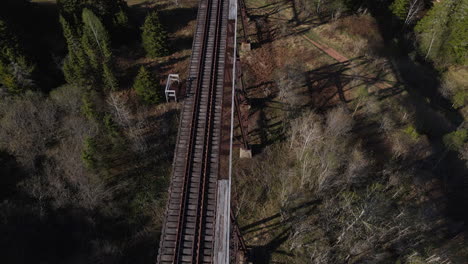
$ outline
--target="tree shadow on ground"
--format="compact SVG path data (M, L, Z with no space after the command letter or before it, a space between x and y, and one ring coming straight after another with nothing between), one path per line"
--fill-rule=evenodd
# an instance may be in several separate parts
M290 0L286 0L267 4L263 6L255 8L249 8L248 17L255 23L257 41L252 43L252 49L258 48L264 44L283 38L295 35L299 35L313 28L330 22L332 14L324 14L320 17L311 14L297 7L295 1ZM291 19L279 15L283 10L291 9L293 15ZM350 12L342 12L341 16L342 18L353 14ZM271 24L267 27L265 25L267 24Z
M249 261L253 261L255 263L271 263L272 254L281 254L291 256L293 255L289 253L281 250L278 250L289 237L289 234L295 221L301 216L310 214L321 201L319 200L312 200L291 208L285 209L288 213L288 215L294 215L286 219L282 219L283 214L279 212L271 216L241 227L240 229L243 234L255 233L256 236L262 236L270 234L275 236L270 241L262 245L250 247L250 257Z
M124 238L131 228L125 221L104 215L96 210L91 210L69 206L61 209L56 209L48 199L40 202L24 193L20 192L10 197L9 205L3 204L1 209L9 209L3 216L4 221L0 228L1 235L0 242L3 251L2 258L5 263L73 263L77 261L84 263L92 262L93 257L104 257L104 253L98 256L95 248L101 246L95 243L106 240L111 243L116 242ZM116 234L115 230L121 231Z
M393 96L402 92L401 86L397 83L385 79L385 74L383 74L383 69L376 70L370 78L369 73L364 69L360 72L358 71L359 67L364 68L373 61L363 57L357 57L344 62L339 62L312 70L305 73L306 82L306 86L312 99L312 103L308 106L321 112L333 106L330 104L332 99L337 95L342 103L348 103L352 99L346 98L345 92L360 87L368 88L376 85L380 83L385 83L391 86L384 89L379 89L377 93L385 94L386 97Z
M297 96L306 103L297 105L290 105L289 103L276 100L277 90L274 81L263 82L248 88L247 86L246 91L257 90L263 90L265 94L258 94L248 99L251 109L250 117L257 118L257 128L249 132L250 138L258 138L261 143L252 146L253 153L259 153L267 146L284 138L285 127L282 121L271 115L279 111L291 116L293 116L309 109L320 112L324 112L340 103L349 103L356 99L353 91L359 88L365 88L370 91L370 95L374 95L380 100L397 95L403 92L404 90L401 84L397 82L388 80L385 67L376 67L373 59L362 56L343 62L339 62L304 72L304 69L297 69L304 78L303 84L298 87L294 87L291 91L294 95L287 96ZM270 108L273 111L265 111Z
M157 10L162 10L168 7L170 5L167 3L158 3L152 7L153 1L149 0L144 2L137 4L129 6L130 16L131 20L138 25L142 25L148 13L154 10L159 11Z
M279 111L288 113L294 115L308 109L313 109L317 111L322 112L331 107L335 106L337 102L334 98L338 97L340 103L348 103L353 99L348 92L359 87L363 87L367 88L380 84L386 83L389 87L378 91L379 95L388 97L393 96L403 91L399 84L385 79L384 68L375 69L370 74L366 68L371 66L372 60L364 57L357 57L344 62L340 62L320 67L310 71L303 72L303 69L298 69L305 78L304 85L307 89L300 92L293 91L294 96L308 97L311 102L298 106L292 106L287 103L281 101L275 100L276 96L276 89L273 81L265 82L246 88L247 92L253 89L259 90L264 89L265 96L260 95L255 98L249 98L249 103L251 106L251 118L253 114L258 115L257 129L249 132L250 137L258 137L261 143L253 146L253 152L256 153L260 152L267 146L284 138L284 129L283 122L273 117L268 117L264 109L273 109L272 113Z
M180 37L173 39L170 40L170 51L173 52L177 52L193 48L192 47L193 37L185 36L184 37Z
M22 170L20 165L17 161L15 157L6 152L0 150L0 175L3 175L0 178L0 200L2 200L9 196L13 194L16 188L18 183L26 177L26 173Z
M176 64L180 62L185 60L191 56L188 55L184 55L186 56L178 57L172 57L168 60L164 62L158 64L154 66L153 70L162 71L167 71L173 67Z
M431 145L435 152L436 160L439 160L439 164L434 170L435 175L444 181L444 187L448 200L447 215L452 219L460 221L464 221L468 220L468 212L462 208L468 207L468 198L466 194L468 189L467 185L465 184L468 180L468 168L465 161L461 160L460 156L456 153L447 149L443 142L443 136L456 130L463 123L463 117L457 110L453 109L451 103L441 95L438 89L440 85L439 76L431 69L426 65L419 65L407 57L402 56L396 59L392 59L392 66L397 75L400 82L404 83L405 87L409 94L403 106L414 114L416 122L415 123L417 130L427 135Z
M260 144L251 144L252 151L254 155L262 152L264 148L285 137L282 128L282 123L278 121L272 123L273 117L268 118L265 109L270 108L273 101L274 96L272 95L263 98L250 98L249 103L252 108L251 113L255 113L258 115L257 120L256 129L249 131L249 137L258 137Z
M250 250L250 257L249 261L258 264L266 264L271 263L272 254L282 254L292 256L292 254L278 249L288 238L291 227L288 227L269 242L265 245L253 247Z
M377 21L380 32L384 39L385 45L392 51L389 57L392 63L393 70L397 75L399 82L403 83L412 100L418 102L418 106L414 108L411 103L406 106L415 112L416 120L420 120L417 125L417 129L427 130L428 127L433 127L431 119L428 115L429 111L433 113L442 113L446 119L450 122L443 130L450 132L455 130L464 121L462 115L450 105L452 104L440 94L439 88L441 84L439 72L428 62L421 57L411 58L410 53L416 53L414 40L408 38L408 32L395 27L395 23L387 23L393 19L389 10L376 3L370 4L370 11ZM454 219L459 219L468 220L468 214L465 209L468 205L468 198L466 194L468 187L459 183L468 181L468 169L465 163L456 155L446 155L442 142L442 134L438 133L427 135L434 149L439 149L438 155L441 160L440 164L435 172L438 177L444 180L447 196L448 194L450 209L447 214ZM452 167L453 163L460 164Z
M62 32L58 17L58 9L56 3L49 2L10 1L6 1L5 5L2 5L0 17L4 20L18 39L19 47L28 62L34 65L33 75L34 85L44 92L49 92L54 88L64 83L64 77L61 70L60 61L67 51L66 44ZM11 5L13 2L17 3Z
M189 22L196 19L197 15L197 10L196 6L191 8L183 7L181 8L167 9L159 11L159 16L161 21L165 27L166 31L169 33L174 33L188 25Z

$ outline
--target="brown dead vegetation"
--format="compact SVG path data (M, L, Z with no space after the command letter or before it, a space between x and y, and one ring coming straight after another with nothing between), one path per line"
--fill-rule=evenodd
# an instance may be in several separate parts
M292 19L290 10L281 3L262 4L254 2L259 8L252 11L257 16L265 16L261 28L265 33L270 29L277 37L266 42L252 44L253 50L241 54L249 98L252 102L251 115L256 121L251 132L254 144L262 144L263 150L251 160L236 161L233 194L236 204L233 209L239 217L242 231L252 249L252 259L261 263L418 263L439 261L456 264L457 255L440 249L450 235L460 231L459 223L445 216L448 200L434 167L439 165L433 158L439 150L425 133L437 127L446 127L446 120L423 103L414 104L414 98L395 82L396 78L388 60L381 56L383 43L375 20L368 15L345 16L316 27L309 37L333 48L351 59L345 62L336 62L292 32L296 32L294 23L288 24L284 18ZM429 116L434 117L434 122L422 122Z

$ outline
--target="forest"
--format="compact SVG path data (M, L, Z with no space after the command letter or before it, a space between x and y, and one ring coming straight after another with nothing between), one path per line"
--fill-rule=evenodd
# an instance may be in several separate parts
M160 225L170 173L173 149L177 131L178 105L164 103L160 80L171 59L176 59L178 50L170 50L169 45L176 39L169 39L154 3L135 3L129 7L125 1L79 1L71 0L49 1L12 1L2 1L0 12L0 111L1 239L2 263L135 263L148 263L154 261L160 233ZM171 14L170 10L165 13L166 19Z
M249 249L247 263L315 263L464 264L468 258L467 228L468 188L468 0L245 0L248 22L245 27L239 22L239 42L248 42L252 49L240 50L246 97L249 103L249 143L254 154L252 159L234 158L232 212ZM168 73L187 75L198 2L193 0L3 0L0 4L0 223L2 263L155 263L178 128L181 103L165 102L163 86ZM317 43L347 60L339 60L317 47Z

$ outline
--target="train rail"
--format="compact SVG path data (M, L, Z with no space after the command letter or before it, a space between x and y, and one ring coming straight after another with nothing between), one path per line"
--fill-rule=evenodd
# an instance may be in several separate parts
M199 7L197 23L189 72L189 87L182 111L173 167L173 172L159 250L158 263L213 263L213 255L216 208L216 197L220 151L221 123L226 47L226 29L228 10L227 0L201 0Z

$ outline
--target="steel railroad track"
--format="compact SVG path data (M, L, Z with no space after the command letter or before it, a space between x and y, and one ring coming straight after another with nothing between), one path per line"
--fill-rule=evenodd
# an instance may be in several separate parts
M158 263L213 263L213 258L214 233L216 209L216 195L219 161L221 125L221 119L226 41L227 0L202 0L199 6L196 31L195 33L189 75L191 80L182 111L174 161L173 172L158 256Z

